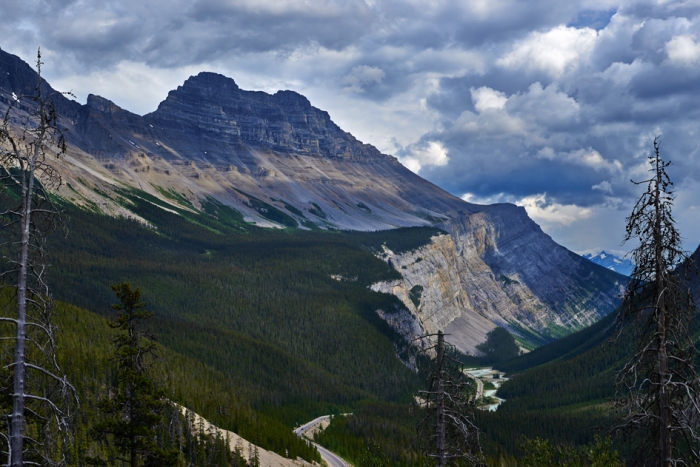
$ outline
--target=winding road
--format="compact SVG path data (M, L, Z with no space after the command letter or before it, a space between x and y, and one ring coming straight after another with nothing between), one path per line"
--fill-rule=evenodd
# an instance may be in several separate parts
M327 463L329 467L352 467L341 458L335 454L321 446L312 442L319 452L323 460ZM297 436L303 437L304 433L323 421L329 419L331 415L326 415L317 418L293 430Z
M476 399L479 399L483 397L483 391L484 385L480 378L474 378L475 382L476 380L477 388L476 395Z

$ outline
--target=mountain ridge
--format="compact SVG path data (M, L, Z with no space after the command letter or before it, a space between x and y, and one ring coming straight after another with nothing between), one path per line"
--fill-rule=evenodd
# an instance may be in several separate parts
M407 226L436 226L452 237L451 251L433 266L436 275L419 277L422 288L432 284L436 295L432 305L410 313L416 324L431 327L429 315L454 335L459 350L471 352L484 336L465 331L471 321L478 320L484 333L498 325L507 327L530 344L545 342L592 323L613 309L623 277L588 262L558 245L533 222L522 207L506 204L483 206L465 202L406 169L397 159L361 142L332 122L328 113L312 106L307 98L289 90L272 94L241 90L231 78L204 72L190 78L174 91L151 113L140 117L102 97L90 95L85 106L59 95L56 104L70 149L59 169L66 183L58 194L75 204L112 215L140 219L119 191L130 186L176 209L205 213L207 203L214 202L238 210L244 220L265 227L312 229L384 230ZM0 104L9 105L12 92L31 90L31 68L16 57L0 51ZM396 262L393 266L402 274L406 265ZM439 278L450 276L452 284L441 283ZM454 292L464 296L457 307ZM452 274L436 274L441 270L454 270Z

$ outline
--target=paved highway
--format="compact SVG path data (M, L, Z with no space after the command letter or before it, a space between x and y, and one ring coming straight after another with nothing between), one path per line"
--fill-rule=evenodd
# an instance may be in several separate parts
M323 460L327 463L329 467L351 467L344 460L335 454L321 446L315 443L312 443L318 450ZM317 418L293 430L300 437L307 431L317 424L325 420L330 418L330 415L326 415Z
M315 445L322 457L330 467L349 467L349 465L341 458L330 451L314 443L313 444Z
M330 418L330 415L326 415L317 418L295 429L294 430L295 434L299 436L302 436L304 432L305 432L311 428L315 425L325 420Z
M482 381L478 378L474 378L476 382L477 386L476 397L476 399L479 399L483 397L483 392L484 392L483 388L484 386Z

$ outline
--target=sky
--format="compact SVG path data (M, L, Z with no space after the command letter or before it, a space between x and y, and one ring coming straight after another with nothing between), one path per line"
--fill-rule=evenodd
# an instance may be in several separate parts
M525 0L344 0L3 0L0 6L0 47L31 63L39 46L44 54L44 73L54 88L73 91L81 103L90 93L100 95L137 114L149 113L186 78L201 71L215 71L233 78L242 89L271 92L286 88L306 95L314 106L326 110L341 128L399 159L406 167L455 195L475 203L511 202L522 206L555 241L580 254L604 251L621 254L635 247L634 241L622 245L626 218L644 188L631 182L647 179L647 159L658 136L662 157L673 162L668 170L676 191L674 213L687 250L693 252L700 242L700 1Z

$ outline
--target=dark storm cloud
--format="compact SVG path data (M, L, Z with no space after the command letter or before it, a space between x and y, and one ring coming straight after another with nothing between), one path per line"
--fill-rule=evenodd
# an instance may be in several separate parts
M455 193L470 193L481 199L489 199L506 194L516 199L546 193L548 202L582 207L599 206L614 197L618 206L629 202L637 192L629 180L632 175L644 176L643 165L653 135L661 135L663 153L674 160L673 174L679 183L700 178L698 138L700 131L700 52L697 11L668 4L665 8L634 5L606 18L606 13L581 15L569 25L592 26L598 30L593 39L571 27L543 34L534 30L529 39L512 42L510 51L501 53L487 72L442 79L439 91L428 97L427 104L444 116L443 128L423 135L421 144L430 141L442 144L450 161L446 164L423 164L420 173ZM495 97L491 104L485 99L480 110L476 91L485 89ZM681 12L691 16L677 16Z
M123 63L127 74L119 83L128 83L136 67L156 73L204 68L247 75L254 82L283 86L292 83L296 89L321 96L326 109L358 136L396 155L411 169L457 195L468 194L475 199L531 202L545 223L572 225L582 219L593 219L595 210L624 210L637 193L628 179L644 176L644 161L655 135L662 135L662 151L674 160L673 173L681 187L700 180L700 7L685 1L619 0L540 1L492 0L447 1L401 0L170 0L62 0L5 0L0 10L1 47L32 58L38 44L45 48L55 74L86 76L85 82L105 80Z

